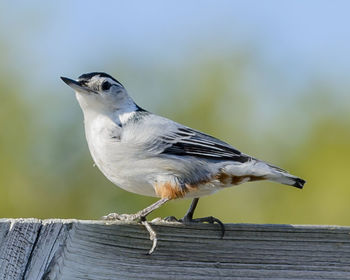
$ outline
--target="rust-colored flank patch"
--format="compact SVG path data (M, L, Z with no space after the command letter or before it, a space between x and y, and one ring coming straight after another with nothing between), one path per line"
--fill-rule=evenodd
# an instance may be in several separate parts
M174 199L184 197L187 191L187 189L181 188L181 186L174 184L173 184L169 182L164 182L166 183L157 183L155 186L155 191L157 195L158 196L162 198Z
M232 180L230 175L226 174L228 173L220 172L222 173L219 173L216 177L221 183L225 185L230 184Z
M204 185L212 180L204 180L199 183L194 185L186 184L183 187L178 184L176 184L169 182L156 183L154 188L156 193L158 197L171 199L182 198L189 192L198 190L198 185ZM250 175L236 176L230 175L226 173L221 172L214 177L225 186L230 185L237 185L241 183L246 179L249 179L246 181L254 181L263 180L267 179L263 176L256 176Z
M248 181L254 181L263 180L267 179L263 176L257 176L249 175L237 176L226 174L228 173L220 172L216 177L223 185L227 185L231 184L233 185L237 185L241 183L246 179L248 179Z
M264 176L257 176L249 175L245 175L243 176L232 176L231 179L231 184L233 185L237 185L241 183L246 179L248 178L248 182L251 181L265 180Z

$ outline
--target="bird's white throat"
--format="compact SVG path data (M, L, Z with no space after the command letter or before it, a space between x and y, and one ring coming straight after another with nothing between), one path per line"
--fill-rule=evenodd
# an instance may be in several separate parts
M137 113L134 111L129 111L127 112L122 112L117 115L119 120L120 124L124 124L133 117Z

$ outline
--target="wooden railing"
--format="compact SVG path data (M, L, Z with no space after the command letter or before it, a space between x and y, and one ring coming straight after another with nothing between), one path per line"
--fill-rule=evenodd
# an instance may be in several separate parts
M220 230L217 225L202 224L186 225L171 223L153 223L152 226L158 234L158 247L152 255L146 255L152 244L144 226L135 223L129 224L120 222L108 223L103 221L16 219L0 219L0 279L124 279L276 279L350 279L350 227L326 226L231 224L226 224L226 233L224 239L220 239Z

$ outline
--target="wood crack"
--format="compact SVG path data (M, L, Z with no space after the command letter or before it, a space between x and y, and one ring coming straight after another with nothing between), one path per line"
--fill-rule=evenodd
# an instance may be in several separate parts
M32 247L30 252L29 257L24 270L23 275L23 280L25 280L25 276L30 263L32 258L32 255L35 249L37 244L40 237L40 233L43 226L41 221L40 220L40 225L38 229L37 234Z

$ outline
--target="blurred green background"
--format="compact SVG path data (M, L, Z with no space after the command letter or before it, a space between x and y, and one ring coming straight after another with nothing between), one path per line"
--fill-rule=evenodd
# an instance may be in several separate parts
M227 189L200 200L196 216L215 216L226 222L321 224L350 225L350 162L350 97L349 90L350 56L349 1L309 1L305 2L285 1L60 1L55 3L47 1L0 1L0 8L0 217L72 218L95 219L113 211L133 213L156 200L129 193L114 186L93 165L84 136L82 114L72 91L58 78L63 75L74 78L85 72L102 71L110 73L124 84L139 105L149 110L220 138L244 152L277 165L307 180L304 190L263 182L250 183ZM189 206L190 200L179 200L170 203L154 213L152 217L173 215L181 217Z

